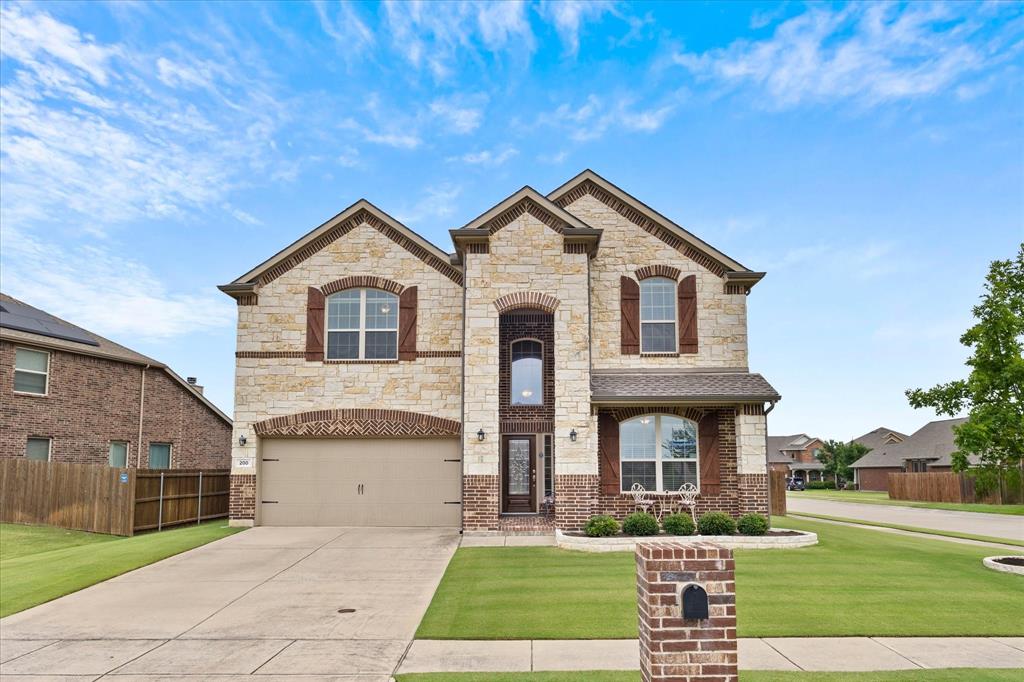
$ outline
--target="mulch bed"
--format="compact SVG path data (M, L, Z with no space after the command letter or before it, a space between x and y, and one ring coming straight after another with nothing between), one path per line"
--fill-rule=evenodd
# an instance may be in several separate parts
M1006 565L1015 566L1019 566L1024 567L1024 557L1000 557L1002 558L993 559L994 562Z
M698 535L682 536L678 536L665 533L660 533L654 536L629 536L620 532L614 535L601 537L621 538L628 537L633 537L640 539L656 537L662 539L680 537L692 538L711 537L722 537L720 536L702 536ZM805 535L802 532L789 530L769 530L765 535L759 536L745 536L740 534L736 534L732 537L780 537ZM589 537L584 532L578 531L564 532L564 535L575 537Z

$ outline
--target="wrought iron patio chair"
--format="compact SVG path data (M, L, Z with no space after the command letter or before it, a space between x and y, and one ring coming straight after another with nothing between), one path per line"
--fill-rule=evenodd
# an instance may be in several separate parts
M641 483L637 482L631 486L630 491L634 499L635 511L641 511L654 514L655 502Z

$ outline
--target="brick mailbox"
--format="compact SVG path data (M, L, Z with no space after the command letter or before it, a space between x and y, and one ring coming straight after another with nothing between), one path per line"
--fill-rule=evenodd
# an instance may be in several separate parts
M734 682L738 680L734 566L732 550L708 543L686 544L668 541L637 542L636 551L641 674L644 682Z

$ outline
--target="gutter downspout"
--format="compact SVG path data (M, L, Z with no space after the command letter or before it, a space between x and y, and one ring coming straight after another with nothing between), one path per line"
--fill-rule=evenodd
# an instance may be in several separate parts
M146 375L150 365L146 364L142 369L141 376L141 385L139 407L138 438L136 456L136 468L141 468L141 456L143 436L144 412L145 387L146 383Z
M776 401L770 401L769 407L764 411L765 421L765 454L767 481L768 482L767 491L768 512L767 517L769 530L771 528L772 492L772 485L771 481L772 473L770 459L770 454L768 448L768 439L767 416L776 407Z

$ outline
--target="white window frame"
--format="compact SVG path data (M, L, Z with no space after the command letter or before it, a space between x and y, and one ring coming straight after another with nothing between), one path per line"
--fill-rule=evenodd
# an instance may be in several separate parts
M530 407L542 407L545 401L544 388L544 377L545 347L544 342L539 339L530 337L518 338L510 342L508 351L509 355L509 404L513 406ZM512 349L518 343L527 341L539 343L540 347L540 391L539 402L533 403L523 403L515 402L511 389L513 369Z
M125 445L125 464L123 468L127 468L131 460L130 457L130 448L131 442L127 440L110 440L108 443L108 466L113 466L110 462L110 447L115 443L121 443Z
M640 347L641 355L656 355L674 353L678 353L679 348L678 315L678 295L677 288L679 283L667 277L649 277L639 281L640 289ZM644 286L656 282L668 282L673 284L673 290L676 294L673 298L674 305L670 306L672 312L672 319L644 319L643 292ZM673 334L672 332L673 346L670 350L649 351L644 348L644 323L649 324L672 324Z
M374 288L359 288L359 326L355 329L330 328L330 298L337 295L353 291L353 289L344 289L328 296L325 302L324 322L325 326L324 347L324 359L330 361L357 361L376 362L398 360L398 355L400 316L400 297L392 292ZM372 290L381 292L393 297L396 310L394 328L366 328L366 318L367 292ZM393 357L385 358L365 358L365 341L367 332L395 332L395 353ZM358 358L332 358L328 356L330 346L329 341L331 332L358 332Z
M162 441L149 441L147 449L147 468L153 469L151 459L152 452L151 449L153 445L168 445L168 464L165 470L173 469L174 448L173 443Z
M629 493L622 485L622 463L655 462L656 488L649 492L674 492L664 490L663 463L677 461L693 461L695 465L697 491L701 490L700 459L699 424L695 421L675 414L657 413L652 413L637 416L620 422L622 424L647 418L654 419L655 439L655 455L653 459L638 459L634 458L624 459L622 455L622 444L620 436L619 452L620 493ZM661 429L663 417L669 417L693 424L695 436L695 457L691 459L662 459L662 448Z
M14 373L14 378L16 378L17 373L20 372L39 375L41 373L44 377L44 391L41 393L13 390L14 393L21 395L43 397L48 396L49 384L49 371L51 359L51 352L29 347L15 346ZM43 353L46 357L46 371L42 372L35 370L21 369L17 367L17 350L23 350L36 353Z
M34 440L46 440L48 447L47 454L47 458L45 461L49 462L52 461L52 447L53 437L31 436L26 437L26 449L24 455L25 459L28 459L28 442Z

